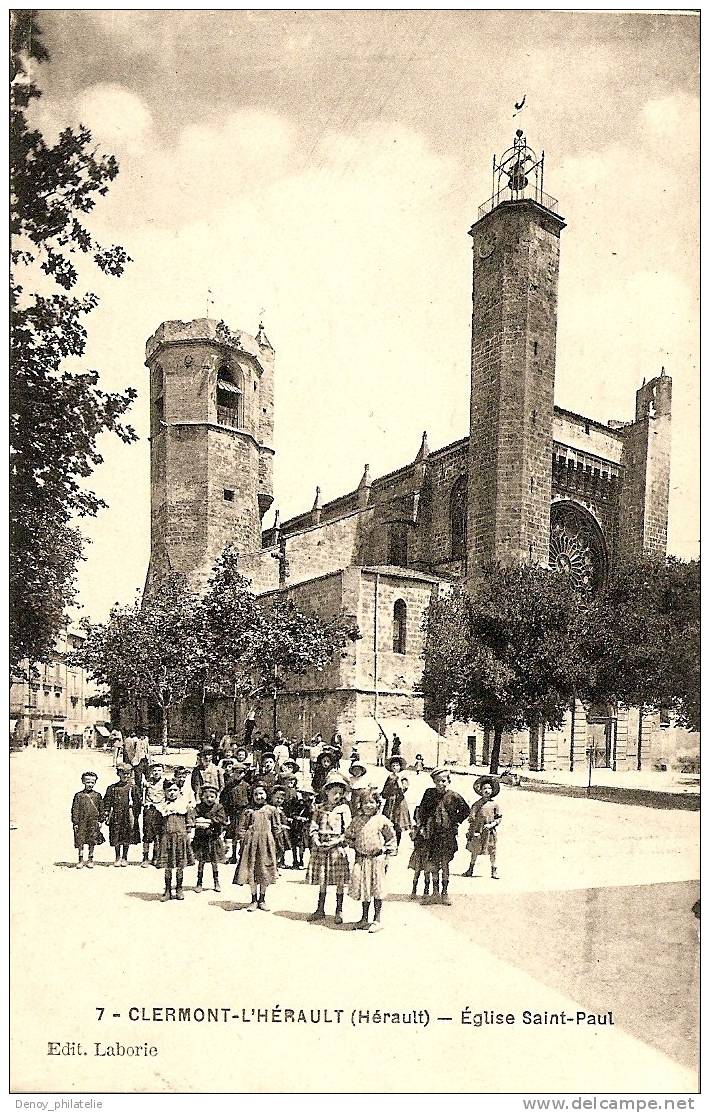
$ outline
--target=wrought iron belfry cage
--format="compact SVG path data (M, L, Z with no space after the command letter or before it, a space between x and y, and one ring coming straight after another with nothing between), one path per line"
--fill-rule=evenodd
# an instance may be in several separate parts
M513 144L499 159L494 154L492 173L492 195L479 209L479 218L485 215L504 202L531 199L553 212L557 212L558 204L557 200L544 192L544 150L539 157L533 149L528 146L522 130L517 129Z

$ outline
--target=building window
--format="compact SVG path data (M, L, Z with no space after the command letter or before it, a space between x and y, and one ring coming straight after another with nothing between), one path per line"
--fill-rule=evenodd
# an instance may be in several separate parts
M408 551L407 522L392 522L389 527L388 550L388 557L387 564L399 567L407 567Z
M466 554L467 528L467 499L466 480L463 476L453 486L450 499L451 559L459 561L465 560Z
M237 366L230 364L223 364L218 371L216 389L217 418L219 424L234 428L242 428L244 424L244 387L241 369Z
M406 605L404 601L400 599L395 602L393 612L393 652L404 655L406 652Z
M235 497L235 491L232 489L224 489L223 493L224 501L233 502Z
M161 424L164 424L164 415L165 411L164 406L164 397L162 393L155 399L155 430L156 434L160 432Z
M671 725L671 713L669 708L661 706L659 715L660 721L660 727L663 729L669 729Z

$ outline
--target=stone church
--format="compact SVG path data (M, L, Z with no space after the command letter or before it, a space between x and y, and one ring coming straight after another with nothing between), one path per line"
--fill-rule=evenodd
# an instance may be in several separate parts
M489 559L546 563L584 584L600 585L620 554L666 553L671 435L671 379L661 371L636 392L635 420L599 422L554 405L558 270L564 222L555 199L543 191L544 155L539 159L518 130L512 147L493 163L493 189L470 230L473 252L470 436L432 450L424 433L415 457L390 474L373 478L366 467L357 489L322 504L318 489L311 509L263 530L262 521L273 502L275 353L261 325L255 336L209 319L164 322L147 342L151 408L151 557L147 583L169 569L180 570L199 588L227 542L238 548L242 569L258 593L285 592L300 606L330 617L343 612L356 618L362 636L326 668L278 697L277 724L293 740L338 731L365 756L396 731L409 758L422 751L426 760L486 761L489 739L476 724L428 724L417 686L423 670L422 620L433 595L471 576ZM531 739L520 734L506 738L502 757L536 767L571 769L585 764L589 746L595 764L621 770L648 767L664 752L659 718L623 708L571 706L563 728ZM186 705L170 734L197 739L202 730ZM211 706L210 729L223 730L233 712ZM272 707L259 708L263 728L272 733Z

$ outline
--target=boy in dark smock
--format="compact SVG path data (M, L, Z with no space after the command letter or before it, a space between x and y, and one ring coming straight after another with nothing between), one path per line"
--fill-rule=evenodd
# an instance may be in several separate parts
M448 892L450 863L457 850L457 828L469 814L469 806L461 796L450 788L450 772L442 767L433 770L431 775L435 787L426 789L419 806L419 819L424 839L426 859L425 872L432 874L432 894L424 899L427 903L452 904Z

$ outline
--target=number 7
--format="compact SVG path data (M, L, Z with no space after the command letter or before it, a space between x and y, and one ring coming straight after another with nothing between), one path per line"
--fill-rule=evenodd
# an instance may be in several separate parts
M99 1015L98 1016L98 1021L101 1021L103 1017L105 1011L105 1007L96 1007L96 1010Z

